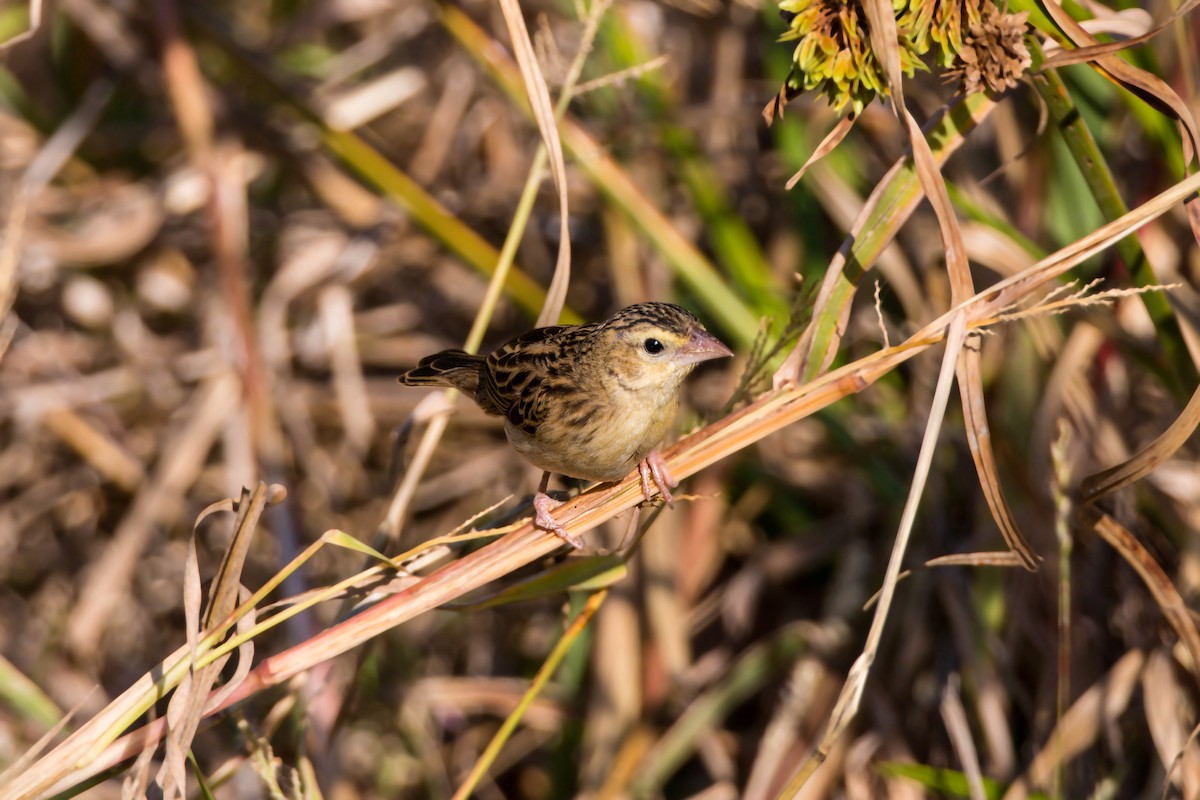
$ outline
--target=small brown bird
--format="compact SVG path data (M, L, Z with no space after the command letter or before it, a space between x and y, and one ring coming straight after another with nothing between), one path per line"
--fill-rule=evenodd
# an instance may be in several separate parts
M452 349L428 356L398 378L405 385L436 385L456 388L474 400L487 413L504 417L506 437L524 458L545 472L534 500L536 526L551 531L578 549L581 545L551 514L552 499L545 493L551 472L594 481L616 481L638 468L646 500L653 498L652 479L667 503L672 504L670 488L676 486L656 448L670 430L678 405L678 387L699 362L733 355L732 351L709 333L690 312L673 304L650 302L627 307L603 322L538 328L517 337L484 357Z

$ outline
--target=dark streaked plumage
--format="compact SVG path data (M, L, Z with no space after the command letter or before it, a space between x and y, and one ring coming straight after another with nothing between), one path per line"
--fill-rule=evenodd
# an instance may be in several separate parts
M641 465L644 490L649 500L651 474L668 502L670 478L653 451L669 431L678 404L678 386L699 361L731 355L731 351L710 334L689 311L668 303L641 303L622 310L604 322L536 329L517 337L484 357L452 349L422 359L418 366L399 377L402 384L453 386L472 398L485 412L504 417L506 436L522 456L543 470L591 480L615 481ZM538 524L564 534L544 510L545 502L539 509Z

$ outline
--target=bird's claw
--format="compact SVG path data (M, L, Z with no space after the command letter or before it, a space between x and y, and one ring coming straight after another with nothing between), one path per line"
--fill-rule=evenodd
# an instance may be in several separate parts
M543 491L539 491L534 497L533 506L536 515L534 523L537 527L552 533L577 550L583 547L582 541L568 532L566 528L551 516L550 509L555 506L553 499Z
M678 482L670 474L665 461L657 451L653 451L639 463L638 468L641 480L641 487L646 501L652 500L654 492L651 486L652 479L667 506L673 508L674 502L670 489L678 486Z

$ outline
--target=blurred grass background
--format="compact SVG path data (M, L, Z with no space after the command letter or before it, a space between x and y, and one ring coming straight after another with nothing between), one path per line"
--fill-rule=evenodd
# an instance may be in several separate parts
M256 588L329 527L371 541L414 449L407 424L424 395L393 380L425 353L461 344L478 312L538 143L513 68L493 51L509 41L494 3L357 0L188 4L62 0L0 61L0 165L6 221L2 296L14 293L0 336L0 766L9 766L71 708L82 721L184 642L183 575L188 533L199 511L261 479L286 485L289 500L264 515L241 581ZM1056 536L1056 507L1088 475L1127 458L1175 420L1197 381L1173 311L1155 294L996 327L983 343L984 375L1000 472L1017 520L1045 560L1037 573L984 565L920 568L935 556L1004 549L980 491L958 408L943 433L887 635L854 727L806 789L812 796L919 797L935 791L969 796L962 730L995 797L1022 775L1058 796L1151 797L1200 793L1195 670L1141 579L1112 548L1089 534ZM938 363L925 355L859 394L712 467L685 486L697 498L661 516L475 792L481 797L773 797L816 741L863 637L925 426ZM889 109L869 104L848 138L789 192L782 187L837 119L821 100L802 94L769 129L760 115L792 64L776 6L752 0L621 0L605 15L564 126L574 262L565 318L593 320L645 298L683 303L744 357L758 337L788 332L876 186L907 144ZM193 749L197 771L217 797L264 797L272 775L290 797L450 797L565 630L564 594L476 610L431 612L332 662L314 678L265 693L202 728ZM1056 111L1034 79L989 105L976 127L949 129L945 172L980 287L1088 234L1114 214L1078 166L1069 126L1086 128L1125 205L1137 205L1185 175L1175 124L1084 64L1056 70L1067 103ZM864 257L838 364L898 341L948 308L950 292L934 216L922 205L888 247ZM411 548L535 484L495 420L460 402L399 533ZM1187 602L1200 591L1198 469L1192 442L1109 510L1136 534ZM1075 271L1108 287L1195 281L1200 255L1181 208ZM532 326L554 267L559 206L545 181L484 343L489 348ZM1193 12L1127 58L1167 81L1196 110L1200 18ZM563 2L523 4L552 92L578 49L581 10ZM687 385L680 432L719 415L745 364L708 367ZM289 594L333 583L362 566L356 553L323 551L288 581ZM954 97L941 76L920 74L905 86L909 108L924 122ZM259 638L260 654L304 641L338 614L325 606ZM200 527L200 575L210 578L230 541L227 517ZM27 4L0 6L0 40L29 27ZM620 518L589 540L611 549L625 536ZM1165 19L1169 2L1108 8ZM89 789L88 796L119 796L120 776ZM1053 751L1055 725L1074 738Z

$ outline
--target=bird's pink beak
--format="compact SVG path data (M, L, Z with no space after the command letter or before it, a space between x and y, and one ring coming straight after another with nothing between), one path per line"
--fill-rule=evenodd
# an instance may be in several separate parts
M677 354L675 359L678 363L685 364L695 363L718 358L733 356L733 351L711 334L701 328L696 328L691 334L688 341Z

